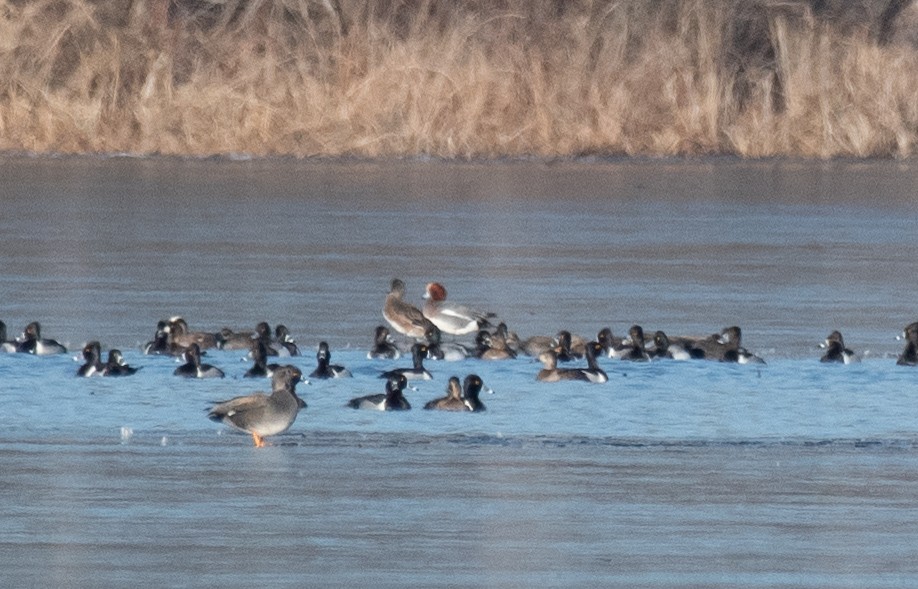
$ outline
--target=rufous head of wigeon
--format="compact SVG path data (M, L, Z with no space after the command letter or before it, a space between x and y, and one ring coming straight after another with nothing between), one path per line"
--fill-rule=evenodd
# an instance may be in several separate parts
M429 299L433 301L444 301L447 296L447 292L444 286L437 282L431 282L426 285L426 291L424 297L425 299Z

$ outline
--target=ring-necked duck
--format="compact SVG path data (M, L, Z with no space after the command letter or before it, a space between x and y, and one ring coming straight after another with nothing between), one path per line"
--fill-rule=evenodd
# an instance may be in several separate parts
M398 332L404 335L418 339L423 339L425 333L431 323L418 308L404 301L405 284L399 279L393 279L390 286L390 290L386 298L383 309L383 315L386 321Z
M317 360L317 367L310 375L311 378L325 379L336 378L345 378L353 376L344 366L330 364L331 356L327 341L320 342L318 351L316 356Z
M279 343L274 339L270 325L266 322L260 322L256 325L255 332L255 339L263 343L268 356L288 357L292 355L289 348Z
M603 354L603 346L599 343L595 341L586 344L585 351L588 367L585 369L580 369L587 377L591 382L598 383L604 383L608 381L608 377L605 371L599 367L597 360L597 356Z
M97 341L90 341L82 348L82 355L84 360L84 364L80 366L77 372L77 376L82 377L103 376L105 367L101 360L101 344Z
M23 340L17 345L17 352L22 353L27 353L35 355L49 355L67 353L65 346L52 339L46 339L41 337L41 327L39 322L31 322L26 327L22 335Z
M5 353L15 353L18 347L17 342L7 340L7 325L2 321L0 321L0 352Z
M435 325L431 325L425 333L425 343L428 347L428 357L435 360L456 361L468 358L470 354L469 350L462 345L454 342L442 343L442 335L439 329Z
M201 353L198 344L192 343L187 349L185 353L186 363L175 369L174 375L189 378L223 378L225 375L223 371L213 365L201 363Z
M215 404L209 411L208 417L214 421L221 422L234 428L251 434L256 447L264 446L264 437L280 434L287 430L294 422L300 409L305 408L306 404L296 393L295 386L302 378L302 371L291 365L277 368L272 377L272 393L268 395L260 392L251 395L241 396Z
M622 345L622 338L614 336L611 328L605 327L598 332L596 340L603 347L603 354L611 356L610 353L612 349Z
M429 410L460 411L464 411L469 410L464 401L462 386L457 376L451 376L446 387L447 395L430 401L424 405L424 409Z
M386 393L368 395L352 399L347 403L347 407L355 409L387 411L398 410L407 410L411 409L410 403L406 399L403 394L403 390L407 385L407 379L402 374L396 374L389 377L386 384Z
M686 349L682 344L672 342L664 332L657 330L654 335L654 349L647 353L653 358L664 358L682 361L689 360L695 358L700 359L704 357L700 350L693 350Z
M582 338L576 338L576 344L574 336L567 330L561 330L556 336L555 350L558 362L568 362L584 357L585 349L585 343Z
M629 361L647 361L651 359L646 350L645 345L644 333L642 327L638 325L632 325L629 331L629 336L627 340L624 340L620 346L614 346L609 353L610 357L616 358Z
M183 354L186 348L170 341L168 326L167 321L159 321L154 335L154 339L148 342L143 346L142 350L145 355L162 355L179 356Z
M253 366L249 368L243 376L246 378L256 378L273 377L273 373L280 368L279 364L274 363L268 364L267 359L268 355L263 341L259 340L253 340L253 346L251 353L253 360Z
M277 346L286 349L289 356L299 356L300 352L296 343L292 336L290 335L287 327L283 324L278 324L275 328L275 337L274 341Z
M436 281L427 284L423 297L426 301L422 309L423 315L443 332L453 335L462 335L476 332L491 325L487 319L496 316L492 313L485 313L446 300L447 292L444 286Z
M913 366L918 365L918 322L914 322L905 327L903 331L903 337L906 341L905 347L897 360L897 365L904 365Z
M133 367L125 363L123 356L120 350L116 349L110 349L103 371L103 376L127 376L135 374L142 367Z
M431 373L423 367L423 359L427 356L428 350L427 346L423 344L417 343L412 346L412 356L413 366L410 368L400 368L387 371L380 374L379 378L389 378L395 375L402 375L408 380L428 380L432 379Z
M401 353L393 342L388 328L381 325L376 327L373 347L367 354L367 359L400 359Z
M855 352L845 347L843 336L839 331L835 330L828 335L825 341L821 346L827 350L819 360L824 363L842 363L846 364L857 363L860 359Z
M486 411L485 405L480 401L479 396L484 384L481 378L475 374L466 375L463 388L463 396L465 404L470 412L482 412Z

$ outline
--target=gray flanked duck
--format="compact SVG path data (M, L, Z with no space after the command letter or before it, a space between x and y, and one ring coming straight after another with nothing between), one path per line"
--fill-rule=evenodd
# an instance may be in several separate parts
M51 339L42 338L41 333L41 327L39 322L31 322L26 327L22 335L22 340L17 347L17 352L22 353L27 353L35 355L49 355L67 353L66 347L55 340Z
M393 341L389 329L382 325L376 327L373 346L367 355L367 359L398 359L401 355L400 351Z
M323 341L319 344L318 351L316 355L317 361L317 368L310 374L310 378L324 379L341 378L348 378L352 376L351 372L341 365L330 364L331 354L327 342Z
M861 360L856 353L846 347L842 335L839 331L835 330L828 335L821 347L827 349L820 359L821 363L840 363L847 364L856 363Z
M275 370L272 379L272 391L270 395L260 392L249 395L237 397L216 404L209 410L208 417L214 421L221 422L236 429L251 434L256 447L265 446L264 438L285 432L295 421L300 410L306 407L306 403L296 393L295 387L302 378L302 372L294 366L286 365Z
M79 368L77 372L77 376L82 377L103 376L105 367L101 360L101 344L97 341L91 341L84 345L82 352L84 363Z
M404 375L398 374L393 374L388 378L385 389L385 393L368 395L352 399L347 403L347 407L355 409L368 410L388 411L403 410L410 410L411 406L403 394L404 387L407 387L407 380Z
M432 380L432 375L423 365L423 359L427 357L428 353L428 347L423 344L417 343L412 346L412 358L413 366L410 368L399 368L387 371L380 374L379 378L389 378L396 375L402 375L408 380Z
M189 378L223 378L225 375L223 371L213 365L202 363L200 349L196 343L190 344L185 353L186 363L175 369L174 375Z

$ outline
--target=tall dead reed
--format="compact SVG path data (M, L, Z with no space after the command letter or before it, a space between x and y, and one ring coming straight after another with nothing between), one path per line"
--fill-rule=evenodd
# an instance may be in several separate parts
M0 0L0 150L61 153L116 152L198 155L245 153L257 155L397 157L423 155L453 158L629 154L678 155L727 153L751 157L911 156L918 141L918 51L908 2L772 0L496 0L365 0Z

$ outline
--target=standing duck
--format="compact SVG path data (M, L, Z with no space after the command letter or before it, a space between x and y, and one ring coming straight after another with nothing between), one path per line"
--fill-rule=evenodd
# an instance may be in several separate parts
M390 285L390 290L386 298L383 309L383 315L386 321L399 333L419 340L423 339L424 335L431 323L418 308L404 301L405 285L400 279L393 279Z
M268 395L260 392L250 395L237 397L216 404L209 410L208 417L214 421L221 422L234 428L252 434L255 447L263 447L265 437L284 433L294 422L300 409L305 408L306 404L296 393L295 386L302 378L302 372L291 364L277 369L272 377L272 393Z
M494 313L486 313L474 310L468 307L446 300L447 292L444 286L436 281L427 284L423 297L426 301L422 310L423 315L443 332L452 335L462 335L476 332L490 325L487 318L494 317Z

